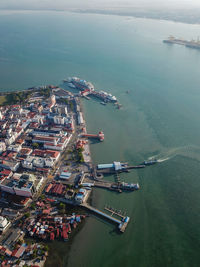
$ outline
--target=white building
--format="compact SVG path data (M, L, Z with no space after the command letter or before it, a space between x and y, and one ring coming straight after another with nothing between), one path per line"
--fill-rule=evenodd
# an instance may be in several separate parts
M53 167L53 166L55 162L55 160L51 158L46 158L44 161L46 167Z
M33 164L35 167L42 168L44 167L44 159L39 157L35 157L33 161Z
M44 116L38 115L36 115L36 117L35 115L33 119L32 117L32 122L36 122L42 124L43 124L44 120Z
M22 163L22 167L28 169L42 168L46 167L49 168L53 167L58 157L55 159L50 157L46 158L44 158L33 156L28 156Z
M84 121L82 112L78 112L77 116L78 122L79 126L80 125L84 124Z
M6 160L2 160L0 163L0 167L10 170L14 172L19 168L20 164L20 162L16 161Z
M22 162L22 167L28 169L33 169L33 162L32 164L34 157L30 156L29 156L23 161Z
M19 152L22 148L23 147L19 144L13 144L15 145L10 145L8 148L9 151Z
M4 142L0 142L0 153L1 153L6 150L6 144Z
M54 116L53 120L55 124L64 125L66 122L66 118L61 116Z
M36 187L36 191L38 191L39 190L41 186L44 181L44 177L42 176L40 179L40 180L37 185Z
M88 194L86 189L83 188L79 189L79 190L75 197L75 201L80 204L84 202L87 196L87 194Z
M1 190L3 191L14 195L15 194L19 196L30 197L32 197L35 192L35 186L36 178L34 175L27 173L23 173L25 174L18 174L18 178L16 179L12 178L17 174L15 174L9 179L4 180L0 185Z
M0 231L3 232L10 226L10 222L4 217L0 216Z
M8 145L10 145L14 142L16 138L14 134L5 139L5 143Z

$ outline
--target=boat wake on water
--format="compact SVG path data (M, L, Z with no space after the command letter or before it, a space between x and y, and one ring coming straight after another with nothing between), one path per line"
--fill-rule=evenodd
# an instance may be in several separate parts
M148 158L148 161L155 161L155 159L157 163L160 163L168 160L172 157L164 157L166 158L161 157L158 155L154 156L152 156Z
M160 163L166 161L170 159L170 157L166 157L168 158L161 159L157 159L157 162Z
M167 150L164 151L157 155L152 156L147 159L151 161L153 160L157 160L158 163L164 162L169 160L177 156L182 156L186 157L200 161L200 148L199 146L191 145L187 145L189 146L178 147Z

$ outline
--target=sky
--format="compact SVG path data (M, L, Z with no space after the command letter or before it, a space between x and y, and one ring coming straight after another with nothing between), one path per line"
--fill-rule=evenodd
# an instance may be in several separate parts
M0 8L17 9L56 9L79 8L101 8L131 7L129 6L136 7L147 7L160 8L164 7L169 8L189 8L200 7L200 0L0 0Z

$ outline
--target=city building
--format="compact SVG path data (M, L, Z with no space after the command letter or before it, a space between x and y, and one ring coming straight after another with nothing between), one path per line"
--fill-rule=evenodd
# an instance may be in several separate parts
M4 217L0 216L0 232L4 232L10 225L10 222Z

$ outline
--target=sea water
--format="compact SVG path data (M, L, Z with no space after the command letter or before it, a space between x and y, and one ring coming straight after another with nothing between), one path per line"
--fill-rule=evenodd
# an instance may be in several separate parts
M120 111L111 104L104 106L94 100L84 100L84 110L88 132L95 133L103 129L105 136L105 142L91 144L91 152L94 163L110 163L114 161L129 162L130 165L140 163L145 160L155 158L159 160L158 164L143 169L133 170L128 174L121 174L121 180L140 184L140 191L119 194L101 189L94 190L92 201L94 206L103 210L105 203L124 211L132 218L124 234L119 234L113 224L92 216L75 238L68 257L61 253L58 260L59 266L82 266L86 267L115 266L181 266L199 266L200 232L199 228L200 216L200 115L200 51L181 46L164 44L162 41L170 35L187 39L196 38L200 31L200 26L163 21L116 16L62 12L2 11L0 15L0 89L6 91L47 84L58 84L63 87L61 80L70 76L76 76L91 81L97 90L104 90L115 95L122 105ZM106 177L114 182L114 177Z

